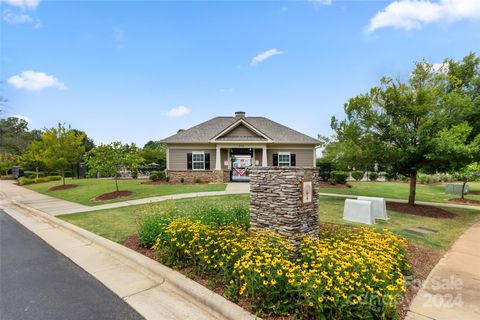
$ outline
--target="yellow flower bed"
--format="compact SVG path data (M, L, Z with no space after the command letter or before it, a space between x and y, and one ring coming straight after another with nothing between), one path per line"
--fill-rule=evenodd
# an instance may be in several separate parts
M272 232L261 230L250 230L229 226L218 229L199 222L186 219L180 219L172 221L164 233L160 235L153 247L158 250L161 261L174 265L195 267L197 272L213 272L223 275L227 287L226 294L235 299L246 298L256 310L263 314L280 315L296 314L300 317L315 318L342 319L389 318L396 317L396 303L405 290L404 275L409 267L406 262L406 241L386 231L379 233L367 228L352 228L346 229L330 226L322 226L318 239L306 238L296 250L291 244Z

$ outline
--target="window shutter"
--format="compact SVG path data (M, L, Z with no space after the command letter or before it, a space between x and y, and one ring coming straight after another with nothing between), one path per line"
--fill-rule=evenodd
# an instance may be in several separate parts
M296 166L296 156L295 154L291 154L290 157L290 165L292 166Z
M273 156L273 166L278 166L278 153L274 153Z
M210 170L210 153L206 153L204 154L205 158L205 170Z
M192 153L187 153L187 170L192 170L193 168Z

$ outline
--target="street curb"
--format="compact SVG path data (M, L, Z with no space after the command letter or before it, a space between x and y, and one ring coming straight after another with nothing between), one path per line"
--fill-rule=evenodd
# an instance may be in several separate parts
M256 319L260 320L262 319L250 313L236 304L179 273L145 256L126 247L69 223L36 209L32 208L17 201L12 200L13 204L30 212L35 215L40 217L48 222L75 234L79 237L104 248L109 251L125 259L136 267L148 276L152 276L163 279L188 297L191 302L205 309L213 314L217 314L229 320L251 320Z

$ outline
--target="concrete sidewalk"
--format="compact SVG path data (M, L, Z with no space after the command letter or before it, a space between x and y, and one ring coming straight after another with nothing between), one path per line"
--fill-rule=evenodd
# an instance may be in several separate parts
M166 201L170 200L191 198L198 197L218 196L227 195L249 193L250 187L248 183L229 183L224 191L186 193L153 197L139 199L94 206L87 206L41 194L19 186L10 180L0 180L0 200L7 199L20 203L29 207L46 213L55 216L59 215L108 209L117 208L135 205Z
M461 236L458 239L446 254L433 269L419 292L414 299L410 307L410 311L407 316L406 320L447 320L456 319L469 320L480 319L480 223L476 223Z
M441 207L467 209L480 210L480 206L466 205L447 203L431 202L419 201L415 201L415 204L421 205ZM326 196L344 198L357 198L357 195L338 194L330 193L323 193L319 192L319 196ZM391 202L401 203L405 203L409 202L407 200L397 199L385 198L386 201Z

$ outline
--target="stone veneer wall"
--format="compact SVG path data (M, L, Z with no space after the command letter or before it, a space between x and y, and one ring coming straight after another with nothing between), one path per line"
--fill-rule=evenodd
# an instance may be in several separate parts
M220 183L229 182L230 178L230 171L226 170L208 170L204 171L198 170L168 170L167 174L171 182L180 182L182 177L184 180L184 182L190 183L194 183L196 178L200 178L201 182L216 183Z
M296 244L306 235L318 237L318 230L319 226L318 217L318 190L319 186L318 173L318 169L310 167L309 168L295 167L252 167L250 170L250 223L252 227L259 228L266 228L282 235ZM308 181L312 181L312 199L311 203L302 203L302 184L304 180Z

